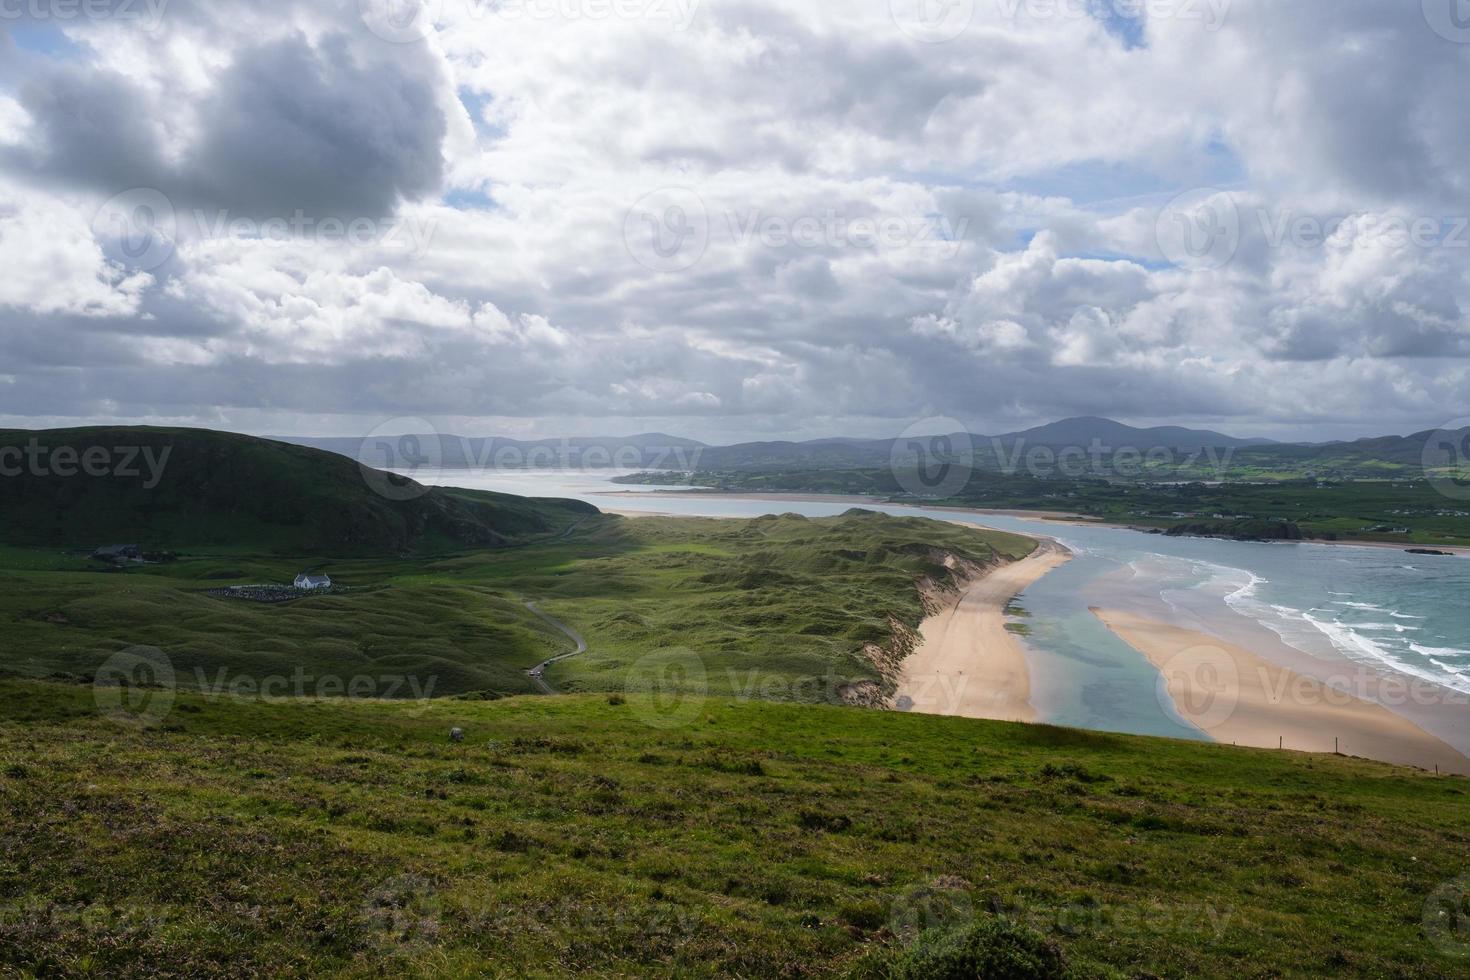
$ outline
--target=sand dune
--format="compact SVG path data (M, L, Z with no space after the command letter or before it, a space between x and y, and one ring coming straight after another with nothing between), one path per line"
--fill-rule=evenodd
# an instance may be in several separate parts
M1011 721L1035 721L1036 714L1030 703L1030 672L1023 649L1017 639L1005 629L1005 608L1011 600L1031 584L1072 557L1069 551L1056 542L1043 540L1036 551L1024 560L998 567L971 583L955 602L923 621L921 646L905 660L895 699L897 708L918 713Z
M1252 652L1207 634L1172 626L1127 613L1093 609L1094 613L1118 636L1142 653L1161 671L1178 714L1219 742L1255 747L1322 753L1339 751L1343 754L1455 773L1470 774L1470 759L1387 708L1268 662Z

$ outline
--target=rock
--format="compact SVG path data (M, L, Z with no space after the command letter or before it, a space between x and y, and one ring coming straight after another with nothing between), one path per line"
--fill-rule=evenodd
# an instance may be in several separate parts
M1189 522L1174 526L1165 531L1165 535L1177 537L1208 537L1230 539L1240 541L1301 541L1306 537L1294 522L1282 520L1278 521L1262 519L1239 519Z
M450 740L454 743L459 743L463 741L464 737L464 731L457 727L450 730Z

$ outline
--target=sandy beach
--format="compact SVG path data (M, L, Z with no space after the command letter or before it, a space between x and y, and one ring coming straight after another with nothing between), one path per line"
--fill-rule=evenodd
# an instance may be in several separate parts
M1316 753L1334 752L1444 772L1470 774L1470 758L1384 707L1271 663L1245 649L1208 634L1168 625L1129 613L1096 609L1092 611L1119 637L1146 656L1163 675L1177 713L1219 742L1228 744Z
M922 622L922 643L905 661L894 701L899 709L918 713L1010 721L1033 722L1037 716L1030 702L1030 672L1024 651L1017 638L1006 630L1005 609L1014 597L1053 569L1071 559L1070 552L1055 541L1042 540L1037 550L1025 559L996 568L970 584L954 602Z

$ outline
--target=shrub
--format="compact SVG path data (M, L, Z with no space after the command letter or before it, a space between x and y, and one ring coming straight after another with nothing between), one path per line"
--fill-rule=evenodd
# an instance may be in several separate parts
M1032 929L1003 918L988 917L964 929L950 931L932 930L922 933L909 949L902 953L891 974L897 980L1050 980L1067 975L1065 959L1060 947Z
M804 810L798 814L797 823L802 829L810 831L819 831L831 833L841 833L850 829L852 825L851 819L844 814L830 814L818 811Z
M838 918L844 922L858 929L875 932L886 924L888 918L886 905L875 899L868 898L845 904L839 909Z

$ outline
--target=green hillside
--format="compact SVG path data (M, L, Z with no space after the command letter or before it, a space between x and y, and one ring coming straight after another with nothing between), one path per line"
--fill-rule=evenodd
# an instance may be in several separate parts
M1009 977L1464 977L1470 783L1357 760L859 710L704 699L687 712L665 699L597 696L395 705L355 701L260 702L178 695L150 729L116 724L88 686L0 682L0 972L47 976L511 976L944 978L979 975Z
M885 682L864 647L892 644L895 622L912 631L923 617L919 579L953 583L942 557L952 554L982 565L1025 554L1034 546L1028 539L929 521L857 513L819 521L792 516L743 521L591 517L564 534L520 548L469 549L443 555L313 559L341 590L275 605L242 601L211 594L230 585L291 581L304 560L271 556L189 555L172 562L108 572L86 557L47 550L0 548L0 627L8 638L0 655L0 673L87 679L114 654L139 646L156 648L169 658L179 686L198 688L306 676L288 690L314 693L324 678L335 678L339 695L350 678L368 678L367 696L528 693L534 689L525 670L568 649L568 639L527 609L528 600L574 627L592 644L587 656L557 665L547 676L562 690L621 690L631 666L649 655L704 657L712 689L742 685L756 669L770 685L769 696L831 700L843 685Z
M597 512L592 506L572 501L533 500L484 492L431 490L408 480L360 467L358 463L332 453L237 434L187 429L103 427L44 431L0 431L0 544L86 548L129 542L150 550L202 549L248 553L355 555L499 546L552 535Z

